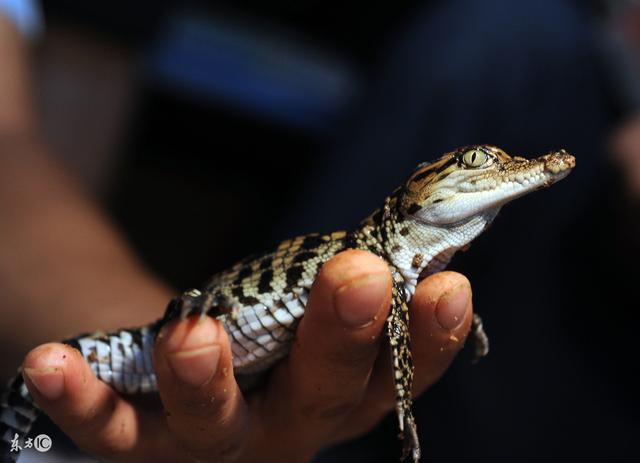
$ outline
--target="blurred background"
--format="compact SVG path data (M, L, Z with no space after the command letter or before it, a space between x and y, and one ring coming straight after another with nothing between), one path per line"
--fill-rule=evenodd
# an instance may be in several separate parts
M577 168L565 182L506 207L488 233L479 238L468 252L455 257L450 268L466 273L473 285L475 309L482 315L493 346L489 356L473 368L465 351L442 380L417 401L417 417L428 462L630 461L637 457L640 422L638 363L640 215L640 1L512 0L430 0L395 3L256 1L109 1L48 0L29 28L37 102L43 135L54 152L106 211L147 265L176 289L197 285L243 256L269 249L288 236L353 227L406 178L415 165L465 144L490 143L526 158L563 147L577 156ZM368 436L322 453L316 462L395 461L399 454L394 417L389 417Z

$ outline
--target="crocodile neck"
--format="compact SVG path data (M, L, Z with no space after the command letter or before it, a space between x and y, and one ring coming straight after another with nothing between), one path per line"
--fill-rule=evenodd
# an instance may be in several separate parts
M445 268L457 250L466 246L476 237L485 230L499 212L499 208L487 210L462 222L445 225L428 224L402 214L398 207L398 191L385 199L384 206L371 214L351 236L351 247L369 250L387 259L399 272L404 280L407 297L412 298L418 281L430 274L438 272Z

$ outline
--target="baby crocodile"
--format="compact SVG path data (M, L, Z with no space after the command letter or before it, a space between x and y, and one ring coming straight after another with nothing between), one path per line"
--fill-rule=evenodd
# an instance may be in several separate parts
M312 285L322 265L338 253L349 248L370 251L385 260L392 275L392 302L385 330L391 350L397 415L403 441L403 459L410 456L415 463L420 459L421 452L412 410L411 394L414 371L411 358L408 305L419 281L428 275L443 270L457 250L466 246L488 226L505 203L528 193L548 186L565 177L575 165L575 158L562 149L532 160L510 156L498 148L486 144L461 148L446 154L434 162L419 165L406 182L385 199L383 206L367 217L356 230L302 236L282 242L274 252L242 260L231 268L216 275L201 289L192 289L171 301L162 319L143 327L79 336L63 341L80 351L98 378L125 394L154 392L157 388L152 358L154 340L161 327L175 319L197 314L215 317L223 324L232 342L234 373L240 382L271 367L288 353L298 323L304 314ZM9 450L11 441L28 433L39 412L19 373L0 397L0 448L4 461L14 461L18 454ZM488 353L488 342L479 317L474 316L472 330L475 340L475 356L480 357Z

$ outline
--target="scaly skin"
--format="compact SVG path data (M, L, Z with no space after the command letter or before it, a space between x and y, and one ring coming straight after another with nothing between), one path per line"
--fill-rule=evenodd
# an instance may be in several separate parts
M386 333L391 349L396 396L396 410L404 442L403 458L410 456L415 463L421 454L412 407L413 368L410 347L408 305L421 278L444 269L457 250L466 246L488 226L505 203L530 192L548 186L565 177L575 165L575 159L563 150L531 160L510 156L496 147L480 145L458 149L443 156L435 162L418 166L405 184L393 192L385 201L383 207L372 214L355 230L324 235L311 234L282 242L274 252L241 261L230 269L214 276L204 288L190 290L172 301L162 319L145 327L75 337L64 342L79 349L98 377L123 393L151 392L157 389L151 354L154 339L161 327L178 317L184 318L193 314L209 315L220 319L233 342L234 372L241 384L249 384L256 374L267 370L288 352L297 324L304 313L311 287L323 264L339 252L349 248L361 249L375 253L387 262L393 279L391 311L386 323ZM19 374L0 398L0 449L3 453L3 461L12 461L18 454L8 452L11 439L17 434L27 434L38 412ZM488 353L488 342L479 317L475 316L472 331L476 341L475 356L480 357Z

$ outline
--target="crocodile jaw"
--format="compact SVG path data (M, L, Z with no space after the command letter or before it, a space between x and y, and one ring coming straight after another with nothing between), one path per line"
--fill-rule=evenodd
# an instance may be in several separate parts
M422 209L415 217L424 223L441 225L454 224L488 212L493 215L503 205L530 192L547 187L566 177L575 166L575 158L563 149L531 160L515 157L508 161L496 162L492 168L480 170L461 170L450 174L433 190L440 200Z

